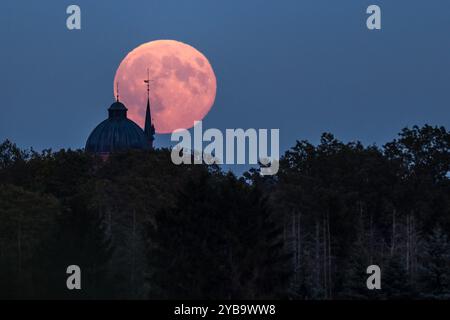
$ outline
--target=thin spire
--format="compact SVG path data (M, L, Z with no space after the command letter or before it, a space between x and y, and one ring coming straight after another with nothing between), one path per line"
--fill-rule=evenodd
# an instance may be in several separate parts
M144 80L144 84L145 82L147 86L147 103L146 112L145 123L144 132L147 138L147 139L150 149L153 149L153 145L155 130L152 120L150 109L150 102L149 98L150 86L150 82L153 80L150 80L149 75L149 70L147 67L147 79Z
M119 102L119 83L117 80L116 85L116 101Z

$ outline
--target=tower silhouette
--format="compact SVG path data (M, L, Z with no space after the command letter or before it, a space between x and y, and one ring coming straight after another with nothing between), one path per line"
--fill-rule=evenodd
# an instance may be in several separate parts
M155 130L151 116L150 105L149 95L150 87L149 71L147 68L147 79L143 81L147 84L147 102L146 113L144 131L150 149L153 149L153 145L154 139Z

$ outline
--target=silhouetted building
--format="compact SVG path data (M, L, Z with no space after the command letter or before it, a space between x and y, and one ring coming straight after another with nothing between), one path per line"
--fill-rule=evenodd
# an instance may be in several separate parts
M99 154L105 156L113 152L132 150L148 150L153 149L153 145L155 129L152 123L150 111L150 104L148 98L145 123L145 131L140 128L135 122L127 118L127 109L124 104L119 101L119 96L116 100L108 109L109 117L98 125L92 132L87 140L85 150L88 152Z

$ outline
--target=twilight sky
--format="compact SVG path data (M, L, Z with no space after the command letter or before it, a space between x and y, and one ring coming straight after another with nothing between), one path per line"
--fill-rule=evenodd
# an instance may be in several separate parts
M107 116L107 109L112 102L113 79L118 65L128 52L142 43L158 39L172 39L184 42L198 49L209 59L217 78L217 94L215 104L204 120L204 128L280 128L281 152L293 145L296 139L308 139L316 144L322 132L329 131L345 141L360 140L367 144L376 143L380 145L396 136L402 127L426 123L450 127L450 1L446 0L369 0L273 0L269 1L253 0L161 0L129 1L100 0L42 1L3 0L0 7L0 91L2 99L0 106L0 141L9 138L23 148L81 148L93 128ZM367 31L365 10L372 3L382 7L382 31ZM82 13L82 31L69 31L66 27L66 9L69 4L80 5ZM168 146L168 135L156 137L156 146Z

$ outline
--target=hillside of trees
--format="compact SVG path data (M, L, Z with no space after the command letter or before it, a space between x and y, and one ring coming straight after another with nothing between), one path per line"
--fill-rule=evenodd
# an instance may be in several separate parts
M104 161L81 150L42 151L22 150L8 140L0 144L0 298L7 299L271 299L450 299L450 134L445 128L427 126L402 129L396 139L382 146L363 146L360 142L343 143L330 134L323 134L319 145L300 140L282 156L278 175L262 177L255 168L240 177L222 172L218 166L172 164L169 149L114 154ZM82 290L68 290L66 268L74 263L82 269ZM366 268L374 263L382 269L382 290L368 290Z

